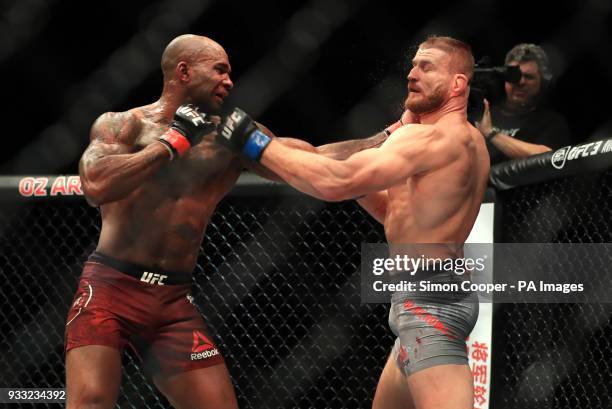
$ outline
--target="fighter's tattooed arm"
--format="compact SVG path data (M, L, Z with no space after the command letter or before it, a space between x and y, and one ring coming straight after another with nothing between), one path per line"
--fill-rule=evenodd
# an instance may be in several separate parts
M170 159L169 151L160 143L154 143L135 153L131 153L133 149L134 136L140 132L141 121L133 113L106 113L99 117L93 125L90 134L90 144L83 154L79 164L79 172L83 189L88 202L93 206L97 206L124 198L150 176L163 164Z

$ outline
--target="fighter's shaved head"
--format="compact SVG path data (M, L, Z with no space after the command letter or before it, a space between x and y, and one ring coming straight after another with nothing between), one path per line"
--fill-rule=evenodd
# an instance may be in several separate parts
M220 53L226 54L221 45L207 37L189 34L185 34L174 38L166 47L162 55L161 66L164 78L168 78L172 77L173 72L178 63L182 61L192 64L199 60L209 58Z
M472 77L474 68L474 58L471 51L471 47L462 41L450 37L440 36L432 36L420 44L419 48L424 49L433 48L442 50L451 56L450 69L456 73L460 73L466 75L469 81Z

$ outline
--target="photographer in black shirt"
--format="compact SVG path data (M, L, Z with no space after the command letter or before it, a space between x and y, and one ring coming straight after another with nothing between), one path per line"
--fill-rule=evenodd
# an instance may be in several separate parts
M548 58L542 48L534 44L519 44L512 48L506 56L505 65L519 66L521 73L521 80L517 83L504 82L506 98L502 103L489 107L489 102L484 100L484 112L482 118L475 124L486 138L492 165L501 162L512 159L522 158L556 149L570 144L570 132L566 119L558 113L544 107L544 97L552 79Z

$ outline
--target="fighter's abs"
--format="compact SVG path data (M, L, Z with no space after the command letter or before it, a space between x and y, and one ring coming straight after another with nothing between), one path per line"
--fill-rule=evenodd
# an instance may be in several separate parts
M115 257L125 261L149 263L155 261L170 269L186 270L195 259L206 226L219 201L233 185L240 173L240 169L231 153L206 140L194 147L182 157L168 163L129 196L120 201L102 206L104 220L99 249Z

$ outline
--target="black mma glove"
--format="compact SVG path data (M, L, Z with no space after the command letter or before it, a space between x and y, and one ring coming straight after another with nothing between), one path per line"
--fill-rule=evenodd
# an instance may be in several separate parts
M167 147L173 160L175 155L181 156L194 145L200 142L204 136L216 129L216 125L210 121L207 115L198 111L196 107L190 104L179 106L175 113L173 121L170 127L158 140Z
M234 108L229 115L223 117L219 126L216 138L217 142L227 147L234 152L243 154L252 160L257 161L261 158L262 153L270 142L271 138L259 130L254 121L243 111L239 108Z

